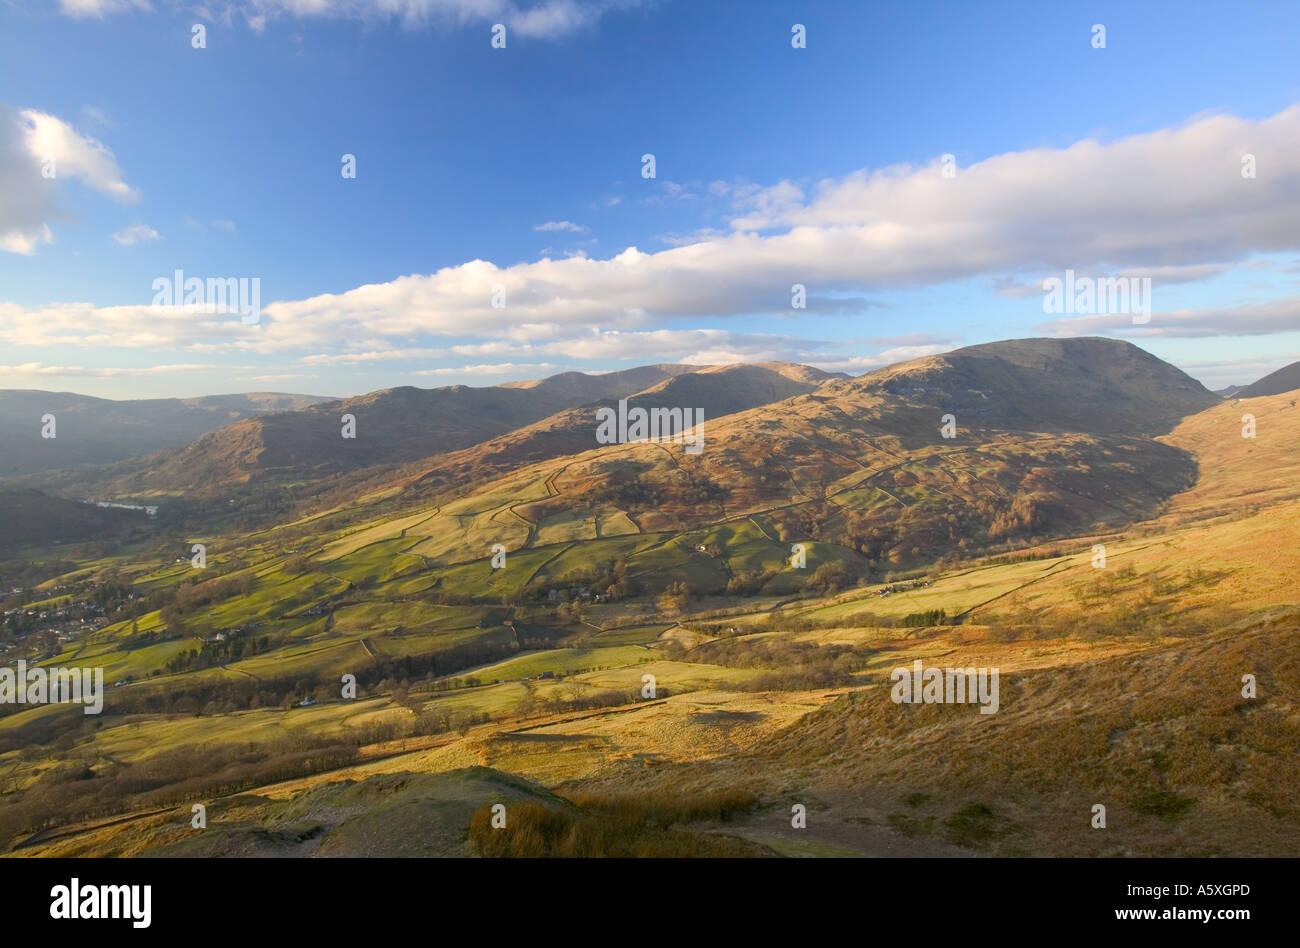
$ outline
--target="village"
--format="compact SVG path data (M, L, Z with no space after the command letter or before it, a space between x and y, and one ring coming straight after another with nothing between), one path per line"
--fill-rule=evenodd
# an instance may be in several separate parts
M65 595L67 600L41 608L28 608L20 603L4 609L0 619L0 657L11 653L42 661L55 656L65 644L105 627L108 623L105 606L89 598L72 598L85 592L65 592L71 587L57 586L52 591L56 602ZM5 599L10 603L25 592L21 587L11 588Z

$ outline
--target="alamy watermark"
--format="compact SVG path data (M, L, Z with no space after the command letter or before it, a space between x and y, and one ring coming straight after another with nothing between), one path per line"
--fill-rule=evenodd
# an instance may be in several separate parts
M1065 270L1065 278L1050 277L1041 284L1046 294L1043 301L1044 313L1060 315L1131 314L1134 326L1150 322L1152 299L1152 281L1150 277L1113 277L1097 278L1076 276L1075 270Z
M941 668L935 667L923 668L921 660L917 658L910 669L904 665L891 671L891 680L895 683L891 691L891 700L895 703L979 703L981 714L995 714L999 707L999 668Z
M617 411L610 407L599 408L596 412L597 427L596 436L598 444L617 444L633 442L655 442L670 441L677 444L685 444L685 453L698 455L703 449L703 409L658 407L647 409L639 406L628 409L626 399L620 399Z
M151 922L151 906L152 886L148 884L97 885L81 883L79 877L72 877L68 885L57 885L51 888L50 916L54 919L129 919L135 929L149 928Z
M151 305L179 308L191 312L213 314L238 312L244 325L254 325L260 323L260 278L202 278L185 276L179 269L174 272L174 278L160 277L153 281L152 289L156 292Z
M6 667L0 668L0 704L34 704L84 703L84 714L100 714L103 708L103 668L62 668L28 667L26 660L18 660L16 668Z

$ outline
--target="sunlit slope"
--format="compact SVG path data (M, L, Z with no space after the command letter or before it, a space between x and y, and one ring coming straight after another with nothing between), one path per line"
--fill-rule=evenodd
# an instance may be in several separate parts
M1246 508L1258 509L1275 502L1300 499L1300 406L1300 390L1262 397L1231 399L1187 418L1159 440L1192 453L1198 463L1198 479L1193 487L1171 499L1171 512L1201 518L1220 515L1237 516ZM1242 436L1250 421L1245 416L1253 419L1253 437Z
M150 495L184 495L190 500L238 491L248 485L302 484L376 465L394 465L470 446L569 407L639 391L692 368L668 365L643 367L600 375L566 373L523 386L449 387L422 389L405 386L317 404L286 404L298 410L268 412L213 431L190 444L82 474L66 473L51 479L49 486L64 491L93 489L103 496ZM344 414L355 418L355 437L343 438Z
M1124 343L1096 340L1021 340L918 360L852 380L831 380L812 393L706 421L698 455L675 443L637 443L599 447L521 467L497 479L462 485L463 494L405 533L425 538L408 549L441 564L485 557L494 542L515 549L591 540L635 530L646 534L706 532L725 524L737 543L719 543L730 569L774 566L786 558L793 540L825 541L885 567L921 563L995 543L1065 534L1149 517L1163 500L1191 484L1196 470L1187 451L1148 437L1218 400L1179 371ZM420 501L420 487L385 499L395 510ZM380 522L364 535L374 541L394 535ZM944 415L954 418L953 438L942 432ZM691 539L691 553L713 541ZM694 376L678 376L670 384L687 385ZM326 551L336 556L355 540ZM475 469L455 466L458 476Z
M1161 440L1190 453L1197 465L1198 479L1192 487L1171 497L1161 516L1126 533L1094 537L1105 546L1106 569L1094 569L1092 556L1080 556L1061 564L1050 578L1027 587L975 614L977 620L1016 611L1023 622L1034 616L1056 620L1086 615L1086 625L1108 618L1126 627L1176 628L1181 624L1224 626L1273 610L1300 609L1300 586L1294 580L1300 568L1300 409L1293 405L1295 392L1221 404L1189 417ZM1244 413L1255 416L1255 438L1242 437Z
M506 596L529 584L605 567L622 556L632 576L655 589L680 576L698 592L721 591L737 573L777 570L771 591L798 591L819 565L850 556L855 570L878 556L883 563L908 562L909 555L977 548L980 538L964 508L985 503L1005 536L1015 536L1013 484L1002 486L1008 472L1022 471L1029 482L1063 489L1061 468L1074 451L1082 484L1073 501L1082 515L1102 509L1122 519L1157 501L1150 472L1131 463L1134 454L1168 452L1168 481L1189 475L1184 453L1173 447L1138 441L1103 448L1088 437L1066 433L1017 441L1002 437L982 447L883 450L865 441L858 447L876 466L825 502L797 496L751 514L735 510L688 467L726 453L711 442L699 457L672 445L617 445L522 469L448 503L303 539L311 571L306 577L283 574L274 556L256 569L255 596L233 601L211 616L194 620L201 632L271 617L269 628L311 635L296 614L313 603L339 598L351 583L371 590L362 597L390 603L428 591L481 596ZM1178 503L1201 495L1216 503L1213 483L1238 486L1258 481L1229 466L1214 475L1205 447L1226 443L1244 461L1261 448L1270 451L1261 466L1287 484L1285 446L1292 433L1283 427L1272 442L1273 408L1261 414L1265 439L1219 438L1226 405L1184 422L1177 436L1163 439L1202 455L1207 478ZM1032 604L1033 596L1071 603L1081 598L1076 587L1095 581L1087 555L1074 557L1052 582L1037 582L1018 599L1013 580L993 601L996 607ZM154 669L174 657L175 643L102 658L113 673ZM1161 602L1179 596L1180 576L1163 558L1140 575L1165 584ZM1214 549L1184 536L1175 541L1198 548L1187 564L1202 566L1199 584L1214 566ZM734 435L760 434L772 408L736 417ZM806 573L787 570L791 540L806 541L810 564ZM1129 537L1111 541L1111 561L1122 568L1131 549L1151 543ZM1252 568L1280 591L1286 572L1254 558ZM960 604L929 601L912 611L944 606L950 615L987 604L962 599ZM851 594L823 612L851 614L865 594ZM929 483L898 484L901 457ZM911 378L904 369L883 372L876 382L890 388ZM493 570L491 560L495 543L509 551L505 568ZM213 549L247 549L247 540L225 538ZM787 427L812 429L786 402L781 409L795 412ZM1052 533L1054 522L1032 523L1021 528ZM1250 547L1252 529L1229 529ZM1267 546L1283 557L1291 546L1277 541ZM1276 405L1279 420L1288 417L1285 399ZM1235 571L1236 581L1251 582L1246 571ZM791 490L792 481L778 479L777 489ZM925 530L937 516L943 531ZM1261 526L1284 532L1283 521ZM681 502L693 489L698 503Z
M186 638L149 642L165 625L157 611L67 645L58 661L94 664L136 680L116 690L97 730L51 726L61 709L29 709L0 721L0 736L50 733L40 753L19 742L1 756L20 808L44 799L99 801L164 768L231 815L230 852L257 835L243 832L264 815L302 852L286 814L223 796L197 748L253 782L223 784L306 807L320 785L402 772L445 772L482 764L568 791L661 792L676 799L741 785L760 792L763 804L739 830L763 845L795 801L809 804L816 847L895 855L894 845L1004 854L1256 854L1271 845L1298 852L1286 765L1295 751L1296 597L1299 415L1287 396L1222 403L1173 370L1119 343L1026 340L902 365L707 422L700 456L671 443L592 446L429 495L392 484L279 528L206 537L215 571L251 584L185 614ZM895 707L881 686L891 668L912 661L1002 668L1001 710ZM172 814L62 835L31 851L126 852L184 839L185 821ZM269 647L215 667L173 672L168 665L224 628L250 623ZM132 554L115 562L140 590L169 588L193 571ZM618 561L638 593L600 602L571 595ZM255 750L328 761L313 772L248 765L231 761ZM694 595L678 607L660 606L656 594L680 578ZM886 572L925 569L928 583L887 589ZM170 788L129 794L125 809L146 813ZM338 697L343 673L360 674L360 698ZM820 568L845 563L839 585L815 585ZM1087 825L1095 802L1112 814L1107 832ZM1260 681L1256 704L1239 696L1244 673ZM790 569L791 543L805 544L808 568ZM647 673L662 689L652 701L639 696ZM1256 439L1240 437L1244 412L1255 415ZM71 760L86 760L94 777L64 772ZM946 413L956 416L957 438L939 434ZM5 826L27 826L6 800ZM491 563L495 543L508 550L504 568ZM1070 394L1050 401L1051 379ZM402 731L434 717L434 730Z
M595 536L606 515L564 521L535 518L554 468L544 477L523 472L499 482L498 490L474 495L438 509L342 532L310 556L312 571L299 577L281 572L274 557L255 570L254 595L231 600L192 622L200 633L259 620L270 634L290 634L305 644L233 664L227 674L290 674L295 670L343 671L368 659L361 640L378 656L453 645L469 633L491 639L491 630L456 632L461 623L432 614L428 603L404 601L427 592L504 597L527 585L602 567L625 556L631 575L655 589L671 576L682 576L700 588L719 587L738 571L782 566L772 589L800 592L819 562L832 560L840 548L812 541L809 571L786 570L788 547L774 540L765 517L741 518L695 533L617 532ZM992 623L1020 636L1045 622L1097 639L1140 633L1148 644L1187 623L1197 628L1236 623L1266 609L1295 604L1295 507L1248 511L1233 500L1275 477L1282 498L1294 494L1296 455L1285 448L1300 434L1300 416L1284 398L1259 412L1264 432L1277 441L1243 439L1226 405L1189 418L1169 439L1195 452L1207 480L1175 498L1163 519L1125 534L1113 533L1075 540L1066 553L1026 562L967 567L937 576L932 586L881 599L872 586L782 608L781 617L870 624L872 616L896 618L937 609L974 623ZM163 666L182 648L197 647L195 638L120 651L126 628L109 628L78 648L76 657L102 663L110 676L138 675ZM509 550L504 569L491 568L492 544L500 542ZM754 601L754 621L769 622L772 602ZM1092 542L1105 544L1107 569L1096 570ZM330 606L316 618L299 618L304 608L323 601ZM145 633L160 627L156 614L136 624ZM646 446L619 446L611 451L629 452ZM721 553L700 553L699 546L717 547ZM1212 517L1188 521L1198 509ZM573 531L547 543L534 540ZM732 621L743 626L751 620L741 614Z
M405 491L408 501L421 495L436 499L448 493L463 493L477 485L523 467L585 452L596 447L597 408L616 408L617 399L608 396L578 408L571 408L474 446L442 454L403 473L415 482ZM836 376L811 367L785 363L701 367L695 371L682 371L639 392L626 394L628 409L687 408L704 413L706 421L810 392Z
M736 768L774 787L795 781L808 796L834 804L841 814L886 821L925 835L952 830L951 817L963 812L983 826L973 842L987 850L1010 854L1107 855L1249 855L1300 852L1300 824L1296 812L1300 723L1294 700L1300 681L1300 631L1294 618L1242 632L1222 633L1138 656L1107 659L1002 678L999 712L984 717L971 705L895 705L885 684L809 715ZM1090 827L1094 803L1108 807L1107 830ZM1242 675L1258 676L1258 698L1242 698ZM920 793L923 801L909 806L907 795Z

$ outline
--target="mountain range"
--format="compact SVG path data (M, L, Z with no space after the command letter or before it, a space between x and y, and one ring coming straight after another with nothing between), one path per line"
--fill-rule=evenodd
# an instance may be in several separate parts
M1227 399L1130 343L1086 338L1008 340L911 360L851 378L797 365L657 366L480 388L396 389L240 417L175 446L101 466L9 477L0 493L7 518L0 532L0 647L8 661L98 667L114 685L93 728L77 708L0 706L0 755L11 791L0 797L0 837L18 854L559 855L598 851L607 855L1244 854L1269 845L1300 852L1288 695L1300 682L1294 529L1300 509L1295 391ZM889 698L890 671L916 662L1002 669L1001 709L987 719L971 707L900 706ZM631 409L702 409L702 451L669 440L600 444L596 413L623 400ZM211 807L211 829L197 833L176 817L193 798ZM509 833L486 830L488 795L512 808ZM1110 808L1114 830L1098 836L1086 816L1098 799ZM790 832L790 801L808 805L809 830ZM1243 669L1259 677L1259 700L1240 699ZM1255 417L1255 438L1241 436L1244 411Z

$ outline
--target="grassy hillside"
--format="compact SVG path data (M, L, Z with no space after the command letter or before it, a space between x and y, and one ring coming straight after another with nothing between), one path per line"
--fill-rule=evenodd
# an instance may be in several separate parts
M831 375L808 367L773 364L723 367L649 366L593 376L570 372L534 382L479 388L457 386L428 390L406 387L244 420L207 434L185 447L121 463L94 473L66 474L47 479L41 484L64 493L91 492L111 498L148 498L191 512L205 505L219 513L232 499L241 511L255 511L270 499L273 513L292 496L301 504L303 489L328 496L354 493L358 485L401 483L415 476L438 477L438 485L481 468L499 474L522 463L573 453L594 446L595 406L631 397L635 404L652 405L694 399L713 414L735 411L811 390ZM344 415L355 418L355 437L343 438ZM672 386L694 379L681 394Z
M1292 695L1299 675L1296 523L1300 522L1300 414L1287 394L1232 403L1212 397L1124 344L983 347L898 366L706 422L706 451L692 458L673 445L613 445L533 463L431 497L412 479L275 527L194 537L210 548L206 572L143 542L92 558L73 547L58 575L8 600L27 606L97 594L109 607L104 628L63 642L51 664L101 665L114 687L99 719L62 706L0 707L0 833L17 854L270 853L901 855L1239 855L1300 851ZM889 673L918 659L930 665L1001 669L1000 710L893 704ZM519 834L483 835L484 806L497 795L520 810ZM1044 374L1068 381L1073 395L1032 415ZM188 829L193 801L218 814L205 832ZM958 438L941 438L938 415L956 413ZM792 804L808 806L808 830L790 828ZM1107 806L1108 829L1090 827L1095 803ZM1256 438L1241 437L1241 413L1256 415ZM804 543L807 567L791 567L791 543ZM1258 696L1242 697L1242 675L1256 675ZM341 695L341 676L356 676L356 698ZM507 547L505 566L493 568L491 544Z

